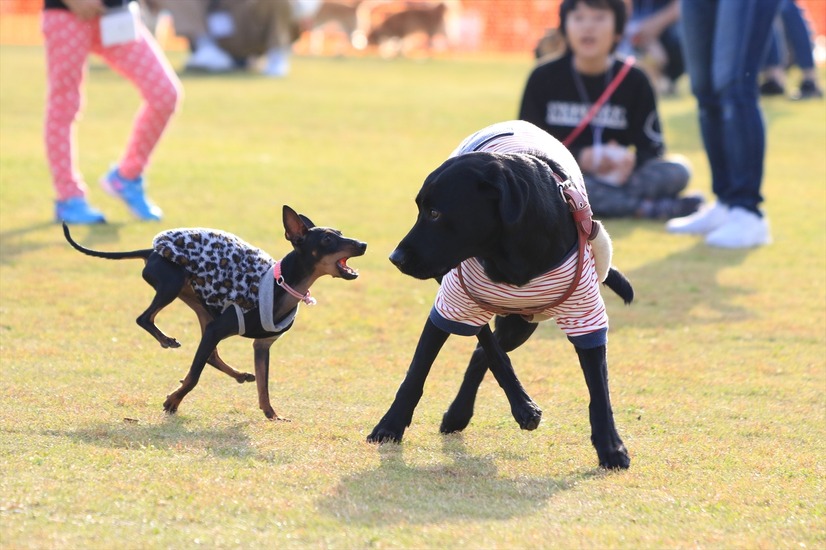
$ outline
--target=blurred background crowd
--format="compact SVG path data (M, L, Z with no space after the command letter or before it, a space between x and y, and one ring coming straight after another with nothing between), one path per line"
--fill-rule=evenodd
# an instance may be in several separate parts
M333 1L307 0L310 5L317 2L322 19L318 28L299 29L300 33L293 45L294 52L298 54L339 55L375 55L379 50L377 46L353 47L346 33L349 28L347 6L359 12L357 40L359 35L366 36L370 30L392 14L412 9L432 7L440 3L445 6L444 15L445 33L435 37L433 46L436 53L448 51L499 53L533 53L538 43L548 30L558 28L559 0L445 0L441 2L430 0L341 0ZM0 44L33 44L42 41L39 22L44 0L0 0ZM802 9L812 32L816 58L820 64L826 61L826 0L797 0L793 3ZM163 10L164 0L141 0L147 17L161 16L155 20L157 36L164 48L173 50L187 47L186 40L176 35L170 25L175 25ZM407 47L411 55L421 54L426 48L427 37L422 31L407 36ZM636 1L640 5L658 2ZM650 55L659 55L653 50Z

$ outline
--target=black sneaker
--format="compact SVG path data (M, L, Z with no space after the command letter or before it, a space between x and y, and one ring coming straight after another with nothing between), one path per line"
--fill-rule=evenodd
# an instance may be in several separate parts
M813 80L808 79L801 82L800 89L792 95L792 100L798 100L822 98L823 96L823 91L819 89Z
M782 95L786 92L782 84L776 80L772 79L768 79L762 83L759 88L760 95L767 96L775 96Z

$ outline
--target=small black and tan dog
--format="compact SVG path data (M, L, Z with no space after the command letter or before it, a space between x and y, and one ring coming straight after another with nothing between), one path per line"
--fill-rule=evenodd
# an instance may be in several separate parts
M427 177L416 198L419 217L389 258L405 274L421 279L437 278L441 286L420 338L410 366L390 408L368 437L369 442L401 441L423 391L424 382L437 355L450 334L475 335L479 343L471 359L457 397L443 417L440 431L447 433L463 430L472 418L477 389L489 367L508 398L512 414L522 429L534 430L541 421L541 411L519 383L506 353L525 343L541 321L553 318L574 346L590 393L591 439L603 468L628 468L630 460L615 425L609 397L606 352L608 321L598 284L602 282L630 304L634 291L625 277L611 266L611 243L600 223L592 219L581 173L572 155L563 145L538 127L519 120L492 125L467 138L447 160ZM495 316L495 332L488 323Z
M178 389L167 397L163 409L168 413L175 413L184 397L196 386L204 367L208 363L242 383L256 380L260 407L268 419L280 420L270 402L268 384L270 346L283 334L292 327L300 302L315 303L308 290L315 280L325 275L351 280L358 277L358 272L347 265L347 259L365 254L367 243L344 237L340 231L331 228L317 227L307 218L285 205L283 209L283 223L286 237L294 249L278 261L232 234L218 230L198 228L168 230L156 235L151 248L125 252L100 252L83 247L73 240L67 225L63 225L65 237L74 248L87 255L108 259L144 259L143 278L157 291L150 305L137 319L137 324L146 330L165 348L179 348L177 340L164 334L154 323L157 313L178 298L195 311L201 327L202 336L189 371ZM255 376L237 371L220 358L217 348L219 342L234 334L253 339Z

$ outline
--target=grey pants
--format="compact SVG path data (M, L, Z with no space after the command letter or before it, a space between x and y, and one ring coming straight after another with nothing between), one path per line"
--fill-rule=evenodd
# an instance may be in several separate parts
M618 186L606 183L594 176L585 174L584 178L590 203L595 216L606 218L633 217L638 216L644 202L670 198L675 199L687 186L690 176L690 171L686 165L680 162L660 159L651 159L632 173L627 182Z

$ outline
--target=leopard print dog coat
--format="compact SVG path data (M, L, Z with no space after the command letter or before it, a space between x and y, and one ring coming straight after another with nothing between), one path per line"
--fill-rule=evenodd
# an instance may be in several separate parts
M273 312L274 281L273 270L276 262L266 253L230 233L218 230L199 228L180 228L161 232L153 240L153 249L164 258L184 268L190 274L190 284L198 297L202 300L213 315L218 315L230 307L234 307L239 323L239 334L245 334L244 314L261 305L259 309L262 327L269 332L280 333L292 323L298 307L276 324L272 318Z

